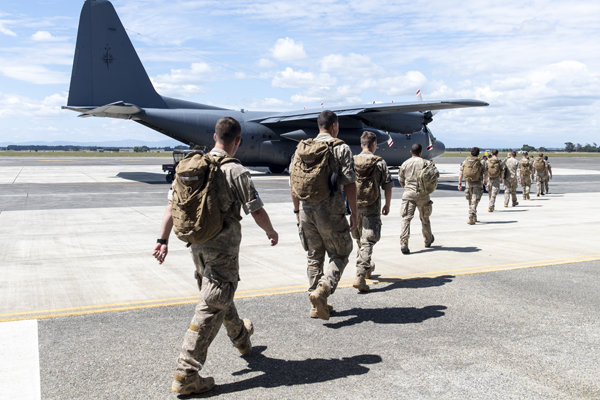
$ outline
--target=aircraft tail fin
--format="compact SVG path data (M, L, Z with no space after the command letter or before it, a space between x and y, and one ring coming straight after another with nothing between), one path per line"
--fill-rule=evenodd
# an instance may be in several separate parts
M119 18L112 4L106 0L85 0L80 18L70 86L68 102L68 107L97 107L119 102L123 102L145 108L168 108L163 98L156 92Z

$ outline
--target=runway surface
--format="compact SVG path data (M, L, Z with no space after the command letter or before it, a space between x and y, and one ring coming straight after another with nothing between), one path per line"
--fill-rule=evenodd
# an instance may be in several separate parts
M252 360L237 357L221 332L207 364L207 372L216 376L219 393L245 398L314 397L312 393L326 393L325 398L417 398L598 398L598 352L599 319L589 307L597 306L598 261L600 158L551 158L554 173L549 195L520 202L518 207L503 208L501 194L494 213L487 213L487 194L479 205L479 224L467 226L467 205L463 193L456 191L459 159L443 158L435 160L442 173L439 189L433 194L432 228L437 240L432 249L424 249L418 218L412 221L411 256L399 253L401 187L394 190L391 215L383 218L382 240L375 246L373 293L359 296L350 286L354 271L352 258L332 300L337 311L329 323L307 318L305 255L299 246L286 175L267 174L264 168L253 169L253 179L280 236L280 244L272 249L251 218L244 218L238 307L260 324L254 339L259 351ZM0 257L3 272L0 281L0 359L19 360L13 349L39 349L30 339L38 330L41 383L37 391L47 398L169 398L171 370L198 294L187 249L172 235L168 260L160 267L150 256L162 218L168 187L160 166L170 159L79 158L63 159L0 157L0 237L5 245ZM24 387L10 377L12 368L0 369L0 387L9 380L18 392ZM86 393L74 397L71 391L78 377L85 376ZM17 336L30 343L14 345ZM32 355L24 369L32 370Z

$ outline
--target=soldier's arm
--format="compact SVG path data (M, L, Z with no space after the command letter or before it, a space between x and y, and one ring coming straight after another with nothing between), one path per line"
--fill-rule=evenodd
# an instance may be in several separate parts
M388 215L391 202L392 190L394 186L389 169L384 159L381 160L382 172L382 188L384 191L385 204L382 210L382 215Z
M388 215L390 207L392 195L392 189L386 189L385 191L384 189L385 204L382 210L382 214L384 215Z
M278 242L278 233L274 229L272 225L268 214L264 208L259 208L261 209L251 212L251 214L255 221L257 225L265 231L271 243L271 246L275 246Z
M291 188L290 187L290 192L293 204L295 214L297 219L297 223L299 224L299 211L300 203L299 199L295 197Z
M358 223L357 200L357 193L356 184L357 183L353 182L343 186L346 197L348 201L348 205L351 211L350 222L350 232L354 231L357 227Z
M167 240L166 244L156 243L156 244L153 250L152 255L158 260L159 264L163 263L168 253L168 241L173 226L172 213L172 202L173 201L169 200L163 216L163 218L158 239L162 239Z

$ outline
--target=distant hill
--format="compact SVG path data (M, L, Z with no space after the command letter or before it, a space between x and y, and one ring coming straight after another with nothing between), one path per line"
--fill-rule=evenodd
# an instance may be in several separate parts
M48 142L40 141L18 142L0 142L0 147L5 147L9 145L29 145L52 146L67 146L69 145L85 147L93 146L102 147L115 147L122 148L140 146L146 146L150 148L159 148L180 146L185 144L173 139L169 139L160 141L150 141L131 139L123 139L125 140L111 141L85 142L61 141Z

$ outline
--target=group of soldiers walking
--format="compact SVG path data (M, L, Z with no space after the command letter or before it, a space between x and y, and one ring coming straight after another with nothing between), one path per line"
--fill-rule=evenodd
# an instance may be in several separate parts
M223 324L234 348L244 355L252 350L251 336L255 328L250 320L240 318L233 300L239 279L239 252L241 240L241 210L252 216L259 227L263 229L273 247L279 240L248 171L234 157L241 141L241 126L234 118L226 117L217 122L214 136L215 146L208 154L192 153L179 163L153 254L161 264L168 253L168 239L173 228L179 239L187 241L195 267L195 275L200 291L200 298L190 325L186 333L177 363L172 390L180 394L204 393L214 387L214 379L198 374L206 360L208 348ZM330 110L324 110L317 119L319 134L315 138L300 142L289 166L291 194L301 244L307 253L307 270L310 317L328 320L333 307L327 300L335 292L353 249L353 238L358 245L354 286L360 292L370 292L367 282L376 267L372 259L373 248L381 236L381 215L389 215L393 184L386 161L374 154L378 145L376 135L366 130L361 137L362 153L353 156L349 146L337 138L339 131L338 116ZM464 176L466 183L465 191L470 204L469 223L473 224L477 221L476 209L482 194L483 185L487 184L490 195L489 212L494 211L494 202L501 183L505 184L505 208L512 194L513 206L518 204L516 199L517 175L529 198L528 191L535 170L537 179L542 183L550 169L548 162L539 173L535 162L517 163L514 152L506 161L498 162L496 149L487 163L478 158L479 149L473 148L471 155L461 166L459 189ZM418 209L426 248L434 242L429 219L432 213L432 202L429 195L436 187L439 174L433 162L422 158L422 146L416 143L411 149L411 158L403 163L398 172L399 183L404 189L401 208L402 223L400 241L402 254L409 254L410 223ZM537 195L544 193L540 182Z
M460 172L458 180L458 191L462 190L463 176L466 182L466 198L469 203L469 217L467 223L473 226L477 221L477 207L483 194L484 185L489 193L489 201L488 212L494 212L496 198L500 190L500 185L504 183L504 207L508 207L511 200L513 208L518 205L517 196L518 183L522 186L523 200L531 200L530 191L533 180L536 184L538 197L549 193L549 181L552 177L552 170L547 156L540 152L537 158L530 156L527 151L522 152L522 160L516 161L516 151L509 152L505 160L500 160L498 156L498 150L492 150L489 159L479 158L480 148L472 147L470 156L460 165Z

